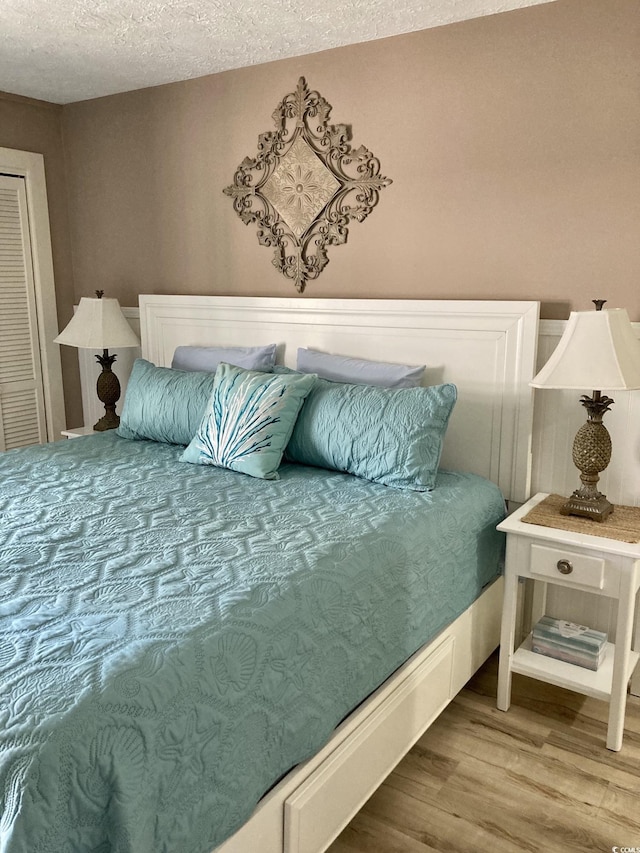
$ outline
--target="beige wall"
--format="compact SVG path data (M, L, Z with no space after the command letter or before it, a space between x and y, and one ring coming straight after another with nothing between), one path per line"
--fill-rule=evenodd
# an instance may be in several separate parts
M590 298L608 297L610 307L626 306L633 319L640 320L640 37L638 0L560 0L554 3L426 31L68 106L63 113L68 160L76 298L100 286L126 304L135 304L138 292L295 295L295 289L271 266L272 251L258 245L254 226L243 226L222 190L245 155L255 155L258 133L272 129L272 111L301 75L333 105L332 121L352 123L354 144L366 144L381 160L383 173L394 180L367 221L352 226L347 245L330 248L330 263L317 281L309 284L305 295L323 297L540 298L544 317L566 317L569 310L591 308Z
M58 316L60 323L66 323L71 316L74 297L74 291L67 205L65 164L62 134L62 106L0 93L0 146L43 154L47 188L54 271L56 286ZM68 419L72 422L80 423L82 415L81 403L79 399L79 372L76 352L63 346L61 352L63 370L65 377L65 403Z
M633 320L640 316L640 0L559 0L553 3L412 34L58 108L51 105L0 98L0 145L45 153L60 323L68 321L74 301L100 287L127 305L136 305L138 292L296 295L295 289L271 266L272 251L258 245L254 227L242 225L223 191L243 157L255 155L258 133L273 129L271 112L302 76L333 105L332 121L352 124L354 145L364 144L378 156L393 184L382 192L380 203L365 223L352 225L347 245L330 248L330 264L304 294L312 297L525 298L541 300L543 318L566 317L570 309L589 309L591 297L608 298L610 307L626 306ZM62 347L69 424L81 423L75 353Z

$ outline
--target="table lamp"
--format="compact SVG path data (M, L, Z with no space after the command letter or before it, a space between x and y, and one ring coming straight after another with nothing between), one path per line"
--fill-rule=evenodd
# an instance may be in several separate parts
M596 388L608 391L640 389L640 343L636 337L625 309L602 309L606 300L594 300L596 311L572 312L557 347L546 364L530 383L534 388L584 390ZM610 461L612 445L609 433L602 421L604 413L609 410L614 400L595 389L591 396L584 395L579 399L587 412L587 421L578 431L574 439L572 455L575 466L579 469L582 484L559 510L562 514L580 516L603 522L613 510L613 506L597 488L600 473L605 470Z
M118 427L120 419L115 410L121 391L119 380L111 367L116 358L115 354L109 355L109 349L140 346L139 340L129 325L121 310L117 298L103 298L103 291L97 290L95 298L82 297L73 318L61 333L55 338L54 342L79 348L102 349L103 355L96 354L96 359L103 369L97 380L97 396L105 407L105 415L94 425L93 430L102 431Z

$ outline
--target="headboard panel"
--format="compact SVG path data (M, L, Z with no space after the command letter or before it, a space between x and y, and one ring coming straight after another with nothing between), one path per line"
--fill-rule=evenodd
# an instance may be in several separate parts
M295 367L297 347L304 346L338 354L410 364L426 364L425 385L454 381L460 394L447 432L442 462L444 468L476 472L498 483L507 499L523 502L530 494L532 410L532 391L527 384L534 374L539 310L539 303L530 301L364 300L251 297L164 296L140 295L142 356L159 366L169 366L177 345L259 345L277 342L279 362Z

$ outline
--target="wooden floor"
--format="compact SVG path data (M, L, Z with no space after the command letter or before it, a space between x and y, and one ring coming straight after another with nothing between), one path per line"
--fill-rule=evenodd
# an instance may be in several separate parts
M327 853L518 853L611 853L614 846L640 849L640 699L629 697L623 751L614 754L604 747L608 704L517 675L513 679L512 706L507 713L496 710L497 659L494 655L450 705L333 844Z

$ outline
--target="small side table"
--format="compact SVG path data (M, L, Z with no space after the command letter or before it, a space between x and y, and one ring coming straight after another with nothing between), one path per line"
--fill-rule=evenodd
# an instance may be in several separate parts
M549 496L541 493L532 498L497 527L507 535L504 598L501 631L497 707L506 712L510 706L512 673L517 673L610 702L606 745L609 750L619 751L622 745L628 684L639 657L640 619L636 615L636 597L640 583L640 543L633 544L606 537L574 532L522 521L532 508ZM545 613L547 584L569 587L618 600L615 644L608 643L604 659L597 672L532 652L530 634L518 649L514 649L518 585L519 577L535 581L533 624Z
M61 431L62 436L69 438L75 438L88 435L91 435L97 432L91 427L84 426L76 428L68 429Z

